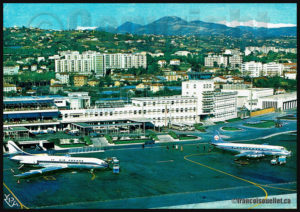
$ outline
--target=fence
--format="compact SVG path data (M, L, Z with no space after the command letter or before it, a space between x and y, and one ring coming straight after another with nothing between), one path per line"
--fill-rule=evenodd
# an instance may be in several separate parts
M83 147L81 148L72 148L68 150L68 153L71 154L81 154L90 153L103 152L105 151L101 148L103 147Z
M265 114L273 112L275 112L275 108L273 106L272 108L268 108L252 112L250 114L251 117Z

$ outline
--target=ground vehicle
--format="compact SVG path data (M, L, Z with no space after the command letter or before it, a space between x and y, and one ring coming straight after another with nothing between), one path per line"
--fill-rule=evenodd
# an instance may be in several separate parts
M146 145L149 144L154 144L156 142L153 140L148 140L147 141L146 140L144 144Z
M184 131L187 130L187 129L186 125L179 123L172 123L171 126L172 129Z

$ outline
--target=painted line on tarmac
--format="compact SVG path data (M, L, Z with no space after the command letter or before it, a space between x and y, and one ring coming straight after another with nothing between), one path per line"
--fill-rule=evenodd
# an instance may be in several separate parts
M91 172L92 176L91 180L93 181L94 180L96 176L95 176L94 172Z
M21 209L25 208L26 209L30 209L22 203L20 201L15 195L3 181L3 184L5 187L13 196L20 205Z
M245 179L234 175L223 171L206 165L189 159L186 157L196 156L194 155L198 155L209 154L207 153L203 153L201 154L193 154L184 156L184 159L191 162L199 165L210 169L214 171L219 172L221 173L232 177L249 183L259 188L265 193L265 197L264 199L266 200L268 196L268 194L267 192L263 187L256 183ZM253 208L263 203L259 203L257 204L256 204L250 207L249 209Z
M231 141L229 141L233 143L238 142L255 141L253 140L265 139L275 136L283 134L289 134L287 133L298 132L294 130L292 131L287 131L276 133L269 135L261 137L260 137L253 139L241 140Z
M168 160L166 161L157 161L157 163L163 163L170 162L174 162L174 160Z
M138 197L124 198L107 200L99 201L98 200L82 202L76 202L64 204L46 206L36 207L40 209L42 208L46 208L59 206L63 206L81 204L85 204L98 202L100 203L105 202L118 201L134 199L146 199L152 197L158 197L169 196L187 194L200 193L207 192L218 191L222 191L238 189L250 188L253 186L239 186L235 187L221 188L215 189L211 189L196 191L186 192L182 192L165 194L148 196Z

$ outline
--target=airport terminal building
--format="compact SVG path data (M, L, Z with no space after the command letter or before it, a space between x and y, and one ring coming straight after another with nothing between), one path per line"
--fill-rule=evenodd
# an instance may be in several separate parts
M130 103L122 101L101 101L92 106L87 92L79 92L69 93L67 97L57 96L24 97L4 98L4 109L3 118L4 126L8 134L15 134L11 130L15 127L25 127L31 132L52 129L59 131L66 129L81 129L86 133L88 129L98 130L100 132L108 132L121 131L129 133L138 129L167 126L174 124L185 124L189 125L205 121L210 122L223 121L237 117L238 99L237 97L244 94L241 90L230 90L216 91L210 73L199 73L191 72L189 75L189 80L182 82L182 94L173 96L149 97L144 97L132 98ZM253 100L257 101L256 107L265 108L272 107L277 101L277 107L283 110L288 109L295 108L297 98L295 94L287 95L289 94L271 96L271 91L263 89L260 91L253 89ZM246 98L246 102L250 97L245 94Z

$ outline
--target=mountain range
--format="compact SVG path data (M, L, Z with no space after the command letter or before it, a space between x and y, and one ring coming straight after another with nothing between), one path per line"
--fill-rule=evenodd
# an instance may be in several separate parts
M126 22L118 27L114 28L109 26L105 27L99 27L95 30L117 33L145 34L166 35L217 35L221 36L223 35L237 37L269 37L292 36L296 36L297 32L297 27L288 27L272 28L256 27L242 26L230 27L223 24L213 23L197 20L189 22L178 17L174 16L167 16L161 18L146 25L142 25L130 22Z

